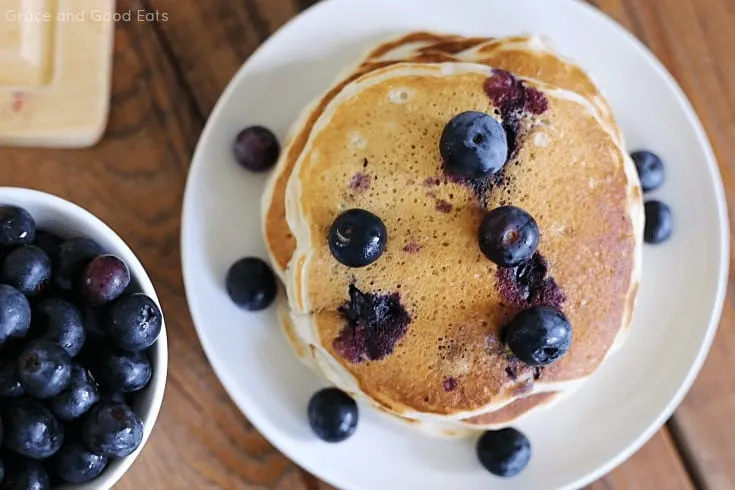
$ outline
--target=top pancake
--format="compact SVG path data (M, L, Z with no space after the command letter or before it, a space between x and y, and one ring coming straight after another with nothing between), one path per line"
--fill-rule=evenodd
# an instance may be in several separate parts
M523 394L560 388L589 376L600 364L628 319L636 292L643 206L637 180L613 136L588 101L580 95L525 78L507 84L509 75L477 64L440 63L434 64L401 63L371 72L345 87L330 103L315 124L287 186L287 219L299 243L287 275L292 309L308 315L313 335L309 343L320 346L354 378L363 393L404 416L431 414L461 418L483 413ZM541 250L551 275L566 296L562 308L574 325L574 341L570 352L558 362L542 370L523 365L503 351L498 330L528 302L514 293L507 275L482 256L477 245L477 230L484 211L502 204L518 205L536 217L541 230ZM507 119L517 117L518 148L514 160L506 166L502 180L481 201L473 189L444 177L438 149L439 134L452 116L468 109L494 114L496 109ZM351 283L369 294L400 293L400 301L412 317L407 333L385 357L368 362L351 362L334 343L347 323L338 309L345 304ZM335 262L328 249L325 235L335 217L345 208L366 208L382 218L390 234L386 252L373 266L352 270ZM527 90L523 114L514 116L502 102L514 98L497 92L504 87ZM544 285L536 298L541 302L558 301L558 295L547 294ZM349 186L362 173L369 185ZM482 90L489 81L493 98Z
M549 42L534 36L521 36L495 39L487 38L471 38L422 32L414 32L384 43L370 51L365 59L342 75L336 84L304 111L300 119L293 126L289 141L284 150L263 197L264 217L263 222L265 239L276 273L282 275L295 249L295 241L286 221L284 203L286 186L294 165L305 145L313 125L333 97L348 83L369 72L401 61L428 62L469 61L485 64L574 91L589 99L598 111L600 116L621 142L621 136L608 104L587 74L572 62L563 59L551 49Z

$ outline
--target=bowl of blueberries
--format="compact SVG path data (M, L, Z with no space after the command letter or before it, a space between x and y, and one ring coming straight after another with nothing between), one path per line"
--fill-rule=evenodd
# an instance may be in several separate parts
M130 467L147 441L162 405L167 373L168 356L165 324L156 292L140 261L116 233L88 211L58 197L29 189L0 188L0 490L33 489L110 489Z

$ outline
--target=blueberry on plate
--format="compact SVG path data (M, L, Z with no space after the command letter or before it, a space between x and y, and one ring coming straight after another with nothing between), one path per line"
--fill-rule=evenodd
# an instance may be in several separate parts
M660 187L665 182L665 172L663 162L659 156L650 151L644 150L632 152L631 157L636 167L643 192L652 191Z
M382 220L371 212L361 209L350 209L339 215L334 221L329 232L328 239L330 251L336 260L347 267L357 268L366 266L375 262L384 253L388 239L387 230Z
M92 306L97 307L116 299L123 293L130 283L131 277L127 266L122 260L113 255L103 255L95 258L87 265L82 274L81 279L81 296Z
M18 399L3 404L3 421L5 429L3 445L18 454L38 460L48 458L57 452L63 444L64 438L64 430L62 426L47 408L38 402L26 399Z
M253 257L247 257L236 261L229 269L225 279L226 289L231 299L236 305L249 311L259 311L268 307L276 297L277 291L277 281L271 268L263 260Z
M139 391L147 386L152 377L153 370L152 365L147 355L142 352L130 352L119 350L114 350L105 354L98 367L95 372L96 372L101 383L107 388L115 392L126 393L130 393Z
M74 289L78 283L84 268L96 257L103 254L104 252L100 245L93 240L88 238L78 237L67 240L60 245L58 251L56 269L54 277L54 281L57 287L64 291L70 291Z
M513 354L524 363L534 366L542 366L550 364L562 357L568 352L572 342L572 326L564 314L553 308L546 306L533 306L517 314L506 326L504 330L505 341Z
M15 358L0 360L0 399L5 398L18 398L24 394L17 372L17 361Z
M440 140L440 152L445 164L445 171L453 175L466 178L478 178L488 176L496 173L502 169L508 159L508 147L507 136L502 126L494 117L482 112L468 111L459 114L452 119L443 130Z
M49 284L52 274L52 267L51 260L41 248L33 245L26 245L18 248L9 253L4 260L0 269L0 280L4 283L13 286L27 296L34 296L38 294Z
M515 267L530 259L537 250L539 242L539 228L534 218L522 209L512 206L503 206L494 209L487 213L481 223L478 234L479 246L484 255L493 262L502 267Z
M241 131L236 137L233 146L233 151L235 158L240 165L249 170L255 172L261 172L272 168L276 163L280 154L280 145L276 137L273 132L266 128L261 126L251 126Z
M82 429L82 437L87 447L95 453L109 457L121 458L130 455L140 446L143 436L143 424L130 407L122 403L99 403L88 414Z
M84 345L86 338L83 318L78 309L71 303L61 299L51 298L39 301L33 309L33 324L35 329L42 333L42 338L59 344L71 357L75 357L81 350Z
M308 404L307 412L310 425L315 434L323 441L331 443L341 442L352 436L356 429L358 422L358 408L356 402L344 392L336 388L327 388L319 391L313 395Z
M495 431L487 431L477 440L476 449L478 458L483 467L496 476L505 477L514 477L526 468L531 456L531 445L526 436L516 429L506 428Z
M54 458L54 468L57 474L64 482L72 484L77 484L89 482L97 478L105 469L109 461L108 457L96 454L90 451L81 443L76 442L64 445Z
M52 398L50 405L55 416L62 420L71 420L76 419L88 412L91 407L100 400L100 395L98 386L95 380L89 371L84 367L76 363L72 365L70 382L67 388L58 395Z
M644 242L651 244L658 244L666 241L671 237L673 230L673 215L670 207L661 201L653 200L645 201L644 207L645 211Z
M36 230L35 220L27 210L16 206L6 205L0 207L0 245L5 246L13 246L31 244L35 240Z
M114 302L108 313L107 330L117 346L125 350L133 352L147 349L155 343L161 332L163 319L161 311L155 302L149 297L141 293L129 295L124 295Z
M2 490L48 490L52 488L49 476L44 468L39 462L23 458L13 458L12 465L8 463L7 471L4 479L2 479Z
M5 284L0 284L0 345L9 338L19 338L23 337L28 333L31 321L31 309L28 300L20 291L13 287Z
M44 340L30 342L21 353L17 361L18 378L25 393L37 399L45 399L53 397L61 393L69 384L71 376L71 359L67 352L56 343Z

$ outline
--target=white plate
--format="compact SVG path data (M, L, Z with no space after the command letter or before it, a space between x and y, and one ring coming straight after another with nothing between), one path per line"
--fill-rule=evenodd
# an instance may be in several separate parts
M697 117L679 87L656 59L630 34L592 8L572 0L326 0L293 20L260 48L241 69L222 96L204 130L192 164L185 197L182 230L182 262L189 306L207 356L231 397L249 419L279 450L322 479L342 489L516 489L579 488L608 472L638 449L671 414L691 385L707 353L719 320L727 276L728 227L722 187L713 153ZM562 52L586 66L610 98L631 148L645 147L660 153L668 164L668 182L655 196L671 204L676 220L675 236L665 245L645 248L642 286L630 341L582 390L547 411L531 415L519 426L531 439L534 455L526 471L515 479L500 480L483 471L475 457L472 441L439 439L416 434L391 423L363 406L359 428L351 440L335 445L322 444L311 435L305 415L307 400L323 383L296 362L277 325L274 310L252 315L237 309L229 300L222 282L229 264L243 256L267 257L260 231L260 198L265 179L237 167L231 155L231 142L241 128L256 123L271 127L281 138L304 105L327 87L340 70L377 40L409 29L425 29L473 35L496 36L532 32L549 36Z

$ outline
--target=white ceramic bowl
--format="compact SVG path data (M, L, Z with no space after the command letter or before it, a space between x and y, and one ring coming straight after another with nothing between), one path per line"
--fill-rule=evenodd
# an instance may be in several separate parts
M98 242L106 251L119 257L127 264L132 277L138 284L142 292L150 297L160 306L153 284L138 258L119 236L107 225L88 211L64 199L42 192L28 189L0 187L0 205L9 204L22 207L29 211L34 218L38 228L53 232L64 238L79 236L88 237ZM157 419L163 400L167 375L168 353L166 330L164 321L160 337L150 351L154 372L149 385L139 393L132 408L144 423L144 435L140 447L132 454L125 458L113 460L100 477L86 484L58 487L67 490L100 490L112 488L128 470L141 452L151 433Z

